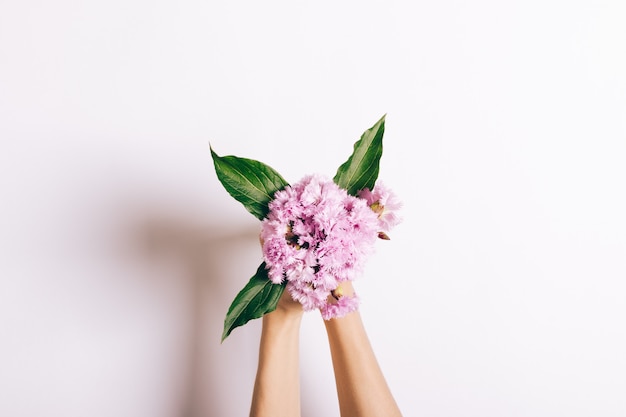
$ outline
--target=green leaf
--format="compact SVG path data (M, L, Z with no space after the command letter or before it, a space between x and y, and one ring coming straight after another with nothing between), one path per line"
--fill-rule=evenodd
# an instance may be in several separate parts
M350 195L356 195L361 189L368 188L371 190L374 186L379 173L379 162L382 155L382 142L386 115L383 115L372 127L364 132L359 140L354 145L354 149L352 154L345 163L340 166L333 180L339 186L347 190Z
M242 203L247 210L259 219L263 219L268 213L268 204L273 198L275 192L289 185L277 171L267 165L255 160L231 156L220 157L211 149L211 153L218 178L229 194L238 201Z
M247 323L248 321L262 317L265 314L274 311L281 296L285 288L286 284L274 284L269 279L264 261L258 268L256 273L234 299L226 315L222 337L222 342L228 337L232 330Z

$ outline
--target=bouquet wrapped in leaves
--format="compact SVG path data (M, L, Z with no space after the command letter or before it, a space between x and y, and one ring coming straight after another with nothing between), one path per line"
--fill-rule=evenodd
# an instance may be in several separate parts
M320 174L308 174L292 186L276 170L258 161L234 156L218 156L211 147L211 153L218 178L229 194L244 205L247 210L261 221L261 237L263 261L252 278L236 296L226 315L222 337L223 342L235 328L275 310L278 301L286 288L293 299L301 303L305 311L319 309L324 319L340 317L357 309L359 304L358 295L343 296L340 284L345 281L352 281L361 274L367 257L372 253L376 239L389 239L387 234L400 220L396 211L402 206L390 189L377 180L382 149L385 115L366 131L354 145L353 153L338 169L332 180Z

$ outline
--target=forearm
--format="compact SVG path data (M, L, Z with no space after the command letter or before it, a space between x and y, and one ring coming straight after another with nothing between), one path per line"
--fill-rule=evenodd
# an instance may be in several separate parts
M263 323L259 352L259 360L250 413L250 417L300 417L299 352L299 333L302 314L295 314L278 309L262 317Z
M392 395L377 361L368 338L359 311L348 314L344 317L325 321L330 347L338 394L341 416L352 417L400 417L401 413Z

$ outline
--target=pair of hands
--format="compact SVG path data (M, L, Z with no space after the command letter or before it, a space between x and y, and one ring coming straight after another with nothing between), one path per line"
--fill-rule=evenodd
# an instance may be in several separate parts
M285 290L282 295L277 305L276 310L289 315L301 315L304 311L301 304L293 299L287 290ZM352 296L354 293L353 284L349 281L345 281L347 282L342 282L338 288L340 288L340 293L344 296ZM333 303L337 300L331 295L329 295L328 300L329 303ZM259 238L259 242L262 248L264 242L260 235Z
M277 309L284 313L289 314L302 314L304 311L301 304L293 299L289 293L289 292L285 290L282 295L277 305ZM340 284L341 292L343 296L352 296L354 293L352 282L347 281ZM337 300L331 295L329 295L328 302L333 303Z

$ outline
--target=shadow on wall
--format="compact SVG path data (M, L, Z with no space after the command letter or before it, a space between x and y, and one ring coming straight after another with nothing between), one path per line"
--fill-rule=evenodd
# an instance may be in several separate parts
M148 263L149 268L177 264L179 272L172 274L171 279L182 280L185 303L182 323L189 340L180 342L186 355L172 359L183 376L180 383L174 389L179 395L174 400L178 412L173 411L174 417L221 417L229 415L247 415L256 369L260 329L258 320L248 323L246 331L234 332L224 343L220 343L224 317L233 298L254 273L260 262L261 257L258 241L259 228L247 227L236 232L226 230L230 225L226 223L216 226L177 210L158 209L159 205L147 204L134 211L133 220L129 226L140 256L135 255L133 260Z

